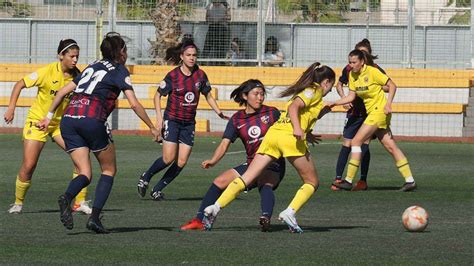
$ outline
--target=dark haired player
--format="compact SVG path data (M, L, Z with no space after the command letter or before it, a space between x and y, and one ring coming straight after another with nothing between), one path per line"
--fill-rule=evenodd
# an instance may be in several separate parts
M199 103L200 94L204 95L208 103L215 112L223 119L228 119L220 110L215 99L212 97L210 84L205 72L198 67L197 62L197 48L191 40L185 40L182 45L180 55L182 64L170 71L159 85L154 98L157 122L157 129L162 132L163 144L162 156L157 159L140 177L138 183L138 192L141 197L144 197L150 181L153 176L165 168L169 167L159 182L155 185L150 194L151 198L155 200L160 200L164 199L162 190L176 178L185 166L191 153L194 142L196 109ZM163 115L160 104L162 96L168 96L167 104Z

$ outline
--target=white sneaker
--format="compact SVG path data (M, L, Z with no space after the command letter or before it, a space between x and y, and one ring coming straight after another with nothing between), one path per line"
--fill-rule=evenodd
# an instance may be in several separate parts
M87 215L91 215L92 211L91 207L89 206L89 202L91 201L83 201L79 204L75 203L73 206L72 211L75 212L81 212Z
M206 230L210 231L212 228L214 222L220 210L220 207L216 204L214 204L209 206L204 209L204 217L202 221Z
M23 211L22 210L23 205L21 204L11 204L9 209L8 212L8 213L13 214L19 214Z
M286 223L292 233L303 233L303 231L298 225L296 220L294 211L290 209L286 209L280 213L278 219L283 222Z

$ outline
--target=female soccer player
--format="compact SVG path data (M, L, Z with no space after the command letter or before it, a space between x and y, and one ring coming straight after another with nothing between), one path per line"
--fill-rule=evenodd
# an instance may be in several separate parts
M74 91L74 95L64 113L61 123L61 133L66 145L66 150L70 155L73 162L79 171L79 176L71 181L65 193L58 198L61 222L68 229L73 229L73 220L70 203L80 190L90 184L92 177L92 172L89 154L92 150L100 165L102 173L97 184L92 212L87 223L87 228L98 233L108 233L99 219L99 215L111 191L116 171L116 162L115 147L112 141L111 134L106 125L107 118L115 107L115 102L122 90L128 100L131 107L141 120L145 122L150 129L157 142L159 134L140 103L136 98L130 80L130 74L124 65L127 59L127 48L125 43L118 33L108 33L100 46L103 59L90 65L77 77L58 92L50 108L47 116L39 123L38 127L43 130L47 128L56 109L64 97Z
M78 59L80 49L76 41L70 39L60 40L57 50L58 61L41 68L20 80L14 86L11 95L8 109L4 115L4 119L7 124L13 123L15 108L21 92L24 88L38 87L38 91L37 96L28 113L23 130L23 161L19 172L16 178L15 203L10 206L8 213L17 214L22 212L24 202L27 192L31 185L31 180L39 159L42 150L49 136L53 139L56 144L64 150L65 148L64 142L60 134L59 124L64 110L69 102L68 96L63 100L57 110L53 115L49 127L43 132L36 127L36 123L46 115L57 91L67 83L81 73L76 66ZM87 191L85 188L77 195L73 209L90 215L91 209L85 200ZM73 179L77 176L77 172L73 172Z
M188 39L183 42L180 55L182 64L168 73L165 78L159 85L154 98L156 113L158 130L162 132L163 144L162 156L157 159L140 177L138 183L138 192L141 197L144 197L150 181L154 175L167 167L171 164L160 181L156 184L150 194L151 198L158 201L164 199L162 190L176 178L185 166L191 153L194 142L195 124L195 120L196 112L199 101L199 95L203 94L211 107L222 119L228 119L220 110L215 99L210 95L211 87L209 81L205 72L198 67L197 62L197 48L193 41ZM168 96L166 108L163 115L161 109L161 96Z
M357 49L350 52L349 57L349 63L352 68L349 77L349 86L350 90L348 95L337 101L329 104L329 106L342 105L352 102L356 96L362 97L368 115L354 137L351 142L351 159L349 162L346 179L341 182L334 182L333 185L341 189L348 190L352 190L352 181L357 171L360 164L362 150L361 145L375 134L385 148L393 157L400 172L406 181L400 190L403 191L412 191L416 189L416 184L413 177L406 157L398 147L389 128L392 110L392 104L396 89L395 83L388 77L376 68L366 64L366 59L363 52ZM387 99L382 89L384 85L388 86L389 93Z
M347 109L346 121L343 132L343 143L338 158L336 168L336 177L335 182L338 183L342 182L342 177L351 149L351 141L363 123L363 122L367 116L367 113L363 101L360 97L356 97L354 101L343 106ZM370 161L370 153L369 146L370 138L361 145L362 154L360 179L352 190L355 191L368 190L367 177ZM363 51L366 57L367 64L375 67L385 74L385 71L372 61L378 57L373 55L372 54L372 48L369 40L365 39L356 44L355 49ZM348 64L343 70L336 88L338 94L343 98L345 94L343 89L343 85L347 85L349 81L349 74L351 70L351 66ZM330 188L335 191L340 189L333 185Z
M254 158L247 171L239 177L234 179L215 203L205 208L204 212L205 216L204 222L207 229L210 229L218 212L236 198L238 194L252 183L270 163L282 157L286 157L295 168L304 182L287 208L279 214L279 219L284 221L292 232L303 233L302 229L298 226L295 216L296 212L308 201L318 187L319 183L317 172L307 146L307 142L317 142L317 136L312 134L312 130L316 122L327 110L324 106L322 99L331 89L335 81L335 73L331 68L316 62L311 65L302 75L296 83L281 93L281 97L292 96L286 106L286 110L275 124L268 131Z
M243 83L231 93L231 98L241 106L245 106L245 108L237 112L230 118L223 135L222 141L215 151L212 158L201 163L202 168L207 169L214 166L223 158L231 143L240 138L245 148L247 155L247 161L244 163L222 173L215 179L205 195L198 210L196 217L186 224L181 227L181 230L204 230L203 217L203 211L205 207L215 202L229 184L231 182L246 171L248 166L255 156L255 154L269 128L280 117L280 113L276 108L263 105L266 91L264 85L258 80L250 79ZM265 169L255 182L248 187L253 188L258 187L261 195L261 202L262 214L259 221L262 231L269 231L271 218L275 200L273 190L275 190L284 176L285 172L285 163L284 158L280 158Z

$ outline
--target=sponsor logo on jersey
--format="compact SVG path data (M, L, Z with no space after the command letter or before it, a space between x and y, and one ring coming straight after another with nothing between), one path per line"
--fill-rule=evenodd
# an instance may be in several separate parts
M368 86L363 86L361 87L356 87L356 91L362 91L360 92L364 91L367 91L368 90Z
M269 116L267 115L263 116L261 118L262 123L267 124L269 123Z
M195 97L194 93L192 92L187 92L184 97L185 101L188 103L192 103L194 101Z
M256 139L257 138L261 135L261 129L257 126L254 126L250 127L248 131L248 135L252 138Z

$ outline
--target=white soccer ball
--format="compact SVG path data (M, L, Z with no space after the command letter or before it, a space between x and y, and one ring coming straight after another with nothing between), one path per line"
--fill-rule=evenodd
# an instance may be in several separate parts
M427 227L429 219L429 215L425 209L419 206L411 206L404 211L402 217L402 221L403 225L408 231L413 232L421 232Z

